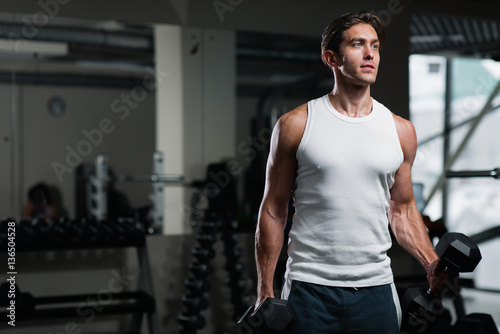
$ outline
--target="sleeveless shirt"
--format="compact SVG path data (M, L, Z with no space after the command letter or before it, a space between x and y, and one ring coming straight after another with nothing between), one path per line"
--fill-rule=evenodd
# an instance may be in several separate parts
M288 241L288 258L285 278L330 286L351 287L373 286L391 283L393 279L387 250L391 247L391 242L387 212L389 208L390 190L394 183L395 173L403 161L403 154L392 113L384 106L373 99L373 109L366 117L354 118L341 114L332 107L327 94L320 98L309 101L306 125L296 156L298 165L293 194L295 211Z

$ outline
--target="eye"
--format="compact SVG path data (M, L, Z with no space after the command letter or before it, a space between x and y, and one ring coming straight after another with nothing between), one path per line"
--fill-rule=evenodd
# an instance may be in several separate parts
M361 43L359 42L357 42L352 45L356 47L358 46L361 46Z
M377 44L373 44L372 47L374 49L378 49L379 47L379 45Z

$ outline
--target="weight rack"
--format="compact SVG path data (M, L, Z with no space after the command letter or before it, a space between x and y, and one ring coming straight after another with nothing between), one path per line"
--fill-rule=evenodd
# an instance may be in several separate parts
M7 234L7 222L15 222L16 240L16 252L76 250L131 247L136 248L139 266L138 291L132 291L110 293L110 303L100 305L102 309L94 315L99 316L121 314L132 314L131 333L139 333L141 328L143 315L146 315L150 334L159 334L159 327L156 311L150 264L143 225L131 219L118 219L114 221L98 221L94 219L77 219L73 220L62 218L57 220L33 219L5 219L0 222L0 252L6 252L8 243ZM95 298L95 294L79 294L59 296L32 296L28 293L24 293L26 302L24 307L21 306L16 315L17 322L72 318L78 321L77 306L91 298ZM5 326L8 320L7 312L0 312L0 327ZM6 302L1 298L0 303Z

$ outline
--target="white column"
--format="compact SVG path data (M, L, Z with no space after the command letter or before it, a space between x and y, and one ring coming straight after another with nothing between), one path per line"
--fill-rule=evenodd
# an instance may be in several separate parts
M184 93L183 89L182 28L178 26L168 25L156 25L155 30L155 60L157 80L158 84L156 88L156 150L164 153L164 173L169 174L184 174L184 142L183 111L184 107L183 100ZM183 187L176 187L167 185L164 189L165 193L164 199L163 234L185 234L182 210L177 209L183 204L184 192Z
M186 182L205 179L207 164L234 157L236 149L235 136L236 113L235 108L235 32L216 30L206 30L199 28L186 28L169 25L157 25L155 29L155 51L157 75L169 73L156 88L157 114L157 150L164 153L165 173L183 174ZM190 220L188 216L190 211L191 189L169 186L165 186L165 197L164 234L182 234L191 232Z

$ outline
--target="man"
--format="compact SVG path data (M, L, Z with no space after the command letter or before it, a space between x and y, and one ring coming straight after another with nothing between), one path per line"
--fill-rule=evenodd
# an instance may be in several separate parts
M322 43L322 60L333 71L335 83L332 92L299 107L282 116L273 131L267 167L266 184L260 210L256 236L256 253L258 281L256 306L266 297L273 297L273 275L282 245L290 195L294 198L295 212L288 242L288 262L281 298L288 299L297 319L289 334L301 333L399 333L401 314L387 251L391 246L389 223L399 244L417 259L426 270L431 289L437 291L442 288L446 276L437 270L438 258L433 249L414 200L411 179L411 168L416 152L416 134L411 123L393 114L370 96L370 86L376 79L380 58L379 50L384 41L384 30L378 18L370 13L349 13L333 21L324 31Z
M29 188L28 193L28 201L24 209L24 217L32 219L35 218L44 218L42 219L54 218L58 216L57 208L53 200L51 190L44 182L40 182Z

